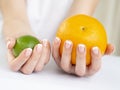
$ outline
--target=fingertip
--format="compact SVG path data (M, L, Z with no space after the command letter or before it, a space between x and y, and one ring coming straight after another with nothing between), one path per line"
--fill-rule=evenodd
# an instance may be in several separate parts
M56 43L61 41L59 37L56 37L55 39Z
M42 44L37 44L36 47L35 47L37 52L41 52L42 50L42 46L43 48Z
M79 44L78 47L78 51L81 53L85 53L86 52L86 48L84 44Z
M102 59L102 56L99 48L98 47L94 47L92 48L91 57L91 63L88 67L87 74L85 75L90 76L96 73L100 70L102 62L101 57Z
M20 60L23 59L28 59L32 53L32 49L30 48L26 48L28 49L24 49L19 55L16 59Z
M98 47L94 47L92 48L92 52L94 55L98 55L99 53L99 48Z
M114 53L115 49L115 46L111 44L110 45L111 51L110 49L111 53Z
M15 44L15 40L11 38L10 37L7 41L7 47L8 49L12 49L13 48Z
M60 38L58 37L56 37L53 42L53 46L57 46L55 45L59 46L61 42Z
M32 49L31 48L27 48L25 54L26 56L30 56L32 52Z
M9 50L11 42L9 41L8 41L6 46Z
M55 51L59 49L61 42L60 38L58 37L56 37L53 42L52 45L52 50L54 50Z
M109 55L115 52L115 46L111 44L108 44L108 45L105 52L106 55Z
M70 49L71 48L73 44L72 41L68 40L66 40L64 44L64 45L66 49Z
M48 40L47 39L43 39L43 46L45 46L45 48L48 44Z
M100 49L97 47L93 47L91 53L92 60L93 59L100 59L102 55Z

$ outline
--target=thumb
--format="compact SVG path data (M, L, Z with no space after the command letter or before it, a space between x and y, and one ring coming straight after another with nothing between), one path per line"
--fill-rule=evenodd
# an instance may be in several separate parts
M114 45L110 44L109 44L108 43L107 48L105 52L106 55L110 55L112 52L113 54L114 48L115 50Z
M7 41L7 47L8 49L12 49L14 47L16 40L13 38L9 38Z

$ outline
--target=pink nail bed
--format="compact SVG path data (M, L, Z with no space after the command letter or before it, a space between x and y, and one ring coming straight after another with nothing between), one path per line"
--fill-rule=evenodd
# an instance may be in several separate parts
M99 52L98 47L93 47L93 49L92 49L94 54L98 54Z
M26 56L29 56L31 54L32 50L31 48L28 48L26 52Z
M38 52L41 51L42 47L42 44L38 44L37 46L37 50Z
M79 50L80 52L84 52L85 50L85 45L81 44L79 44Z
M70 48L72 43L70 42L72 41L66 40L65 45L66 48Z

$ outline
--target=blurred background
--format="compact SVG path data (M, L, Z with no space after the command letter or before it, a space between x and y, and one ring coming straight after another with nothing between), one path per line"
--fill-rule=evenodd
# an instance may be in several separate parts
M108 36L109 42L115 45L115 50L114 55L120 56L120 0L100 0L100 2L95 12L94 16L101 21L104 25L106 29Z
M105 27L107 32L108 36L109 43L111 43L115 45L115 49L116 49L114 53L114 55L120 56L120 46L119 48L120 44L120 34L119 36L120 32L120 0L100 0L100 2L95 12L94 17L95 17L101 21ZM2 18L0 14L0 38L1 36L1 31L2 25L3 21L2 23Z

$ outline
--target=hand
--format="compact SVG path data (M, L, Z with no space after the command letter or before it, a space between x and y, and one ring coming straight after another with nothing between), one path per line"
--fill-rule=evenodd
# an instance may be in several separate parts
M102 56L98 47L93 47L91 51L91 64L88 66L86 66L86 49L85 45L81 44L78 45L76 53L77 53L76 60L76 64L75 66L71 64L71 58L72 46L73 46L72 42L68 40L64 43L63 52L61 56L60 57L59 49L61 41L57 36L53 43L52 50L52 54L55 61L58 66L64 71L71 74L76 74L78 76L89 76L94 74L99 71L99 70L101 66L101 58ZM111 54L113 52L114 48L111 44L108 44L105 54Z
M9 39L8 44L7 42L8 52L8 59L10 67L13 71L20 71L25 74L30 74L35 71L36 72L37 72L41 71L48 62L50 58L50 45L48 41L47 39L46 41L46 39L41 42L43 44L38 44L34 47L33 51L31 48L26 48L28 49L23 50L19 56L15 58L12 53L12 50L15 44L15 39Z
M4 29L3 27L5 37L6 39L7 46L8 52L8 61L10 68L14 71L20 71L25 74L30 74L35 71L35 72L39 72L40 71L44 68L45 64L47 64L49 60L50 56L50 42L49 44L48 40L45 39L41 41L40 40L41 44L37 44L34 48L33 50L30 48L24 49L19 56L15 58L12 53L12 50L15 44L16 40L16 38L17 38L21 36L26 34L27 35L33 35L35 36L33 32L28 28L27 28L28 26L24 24L24 25L17 23L12 24L12 23L10 24L4 24ZM12 30L15 32L10 32L10 30ZM9 33L9 37L8 35L7 33ZM27 30L26 31L26 32L23 31Z

